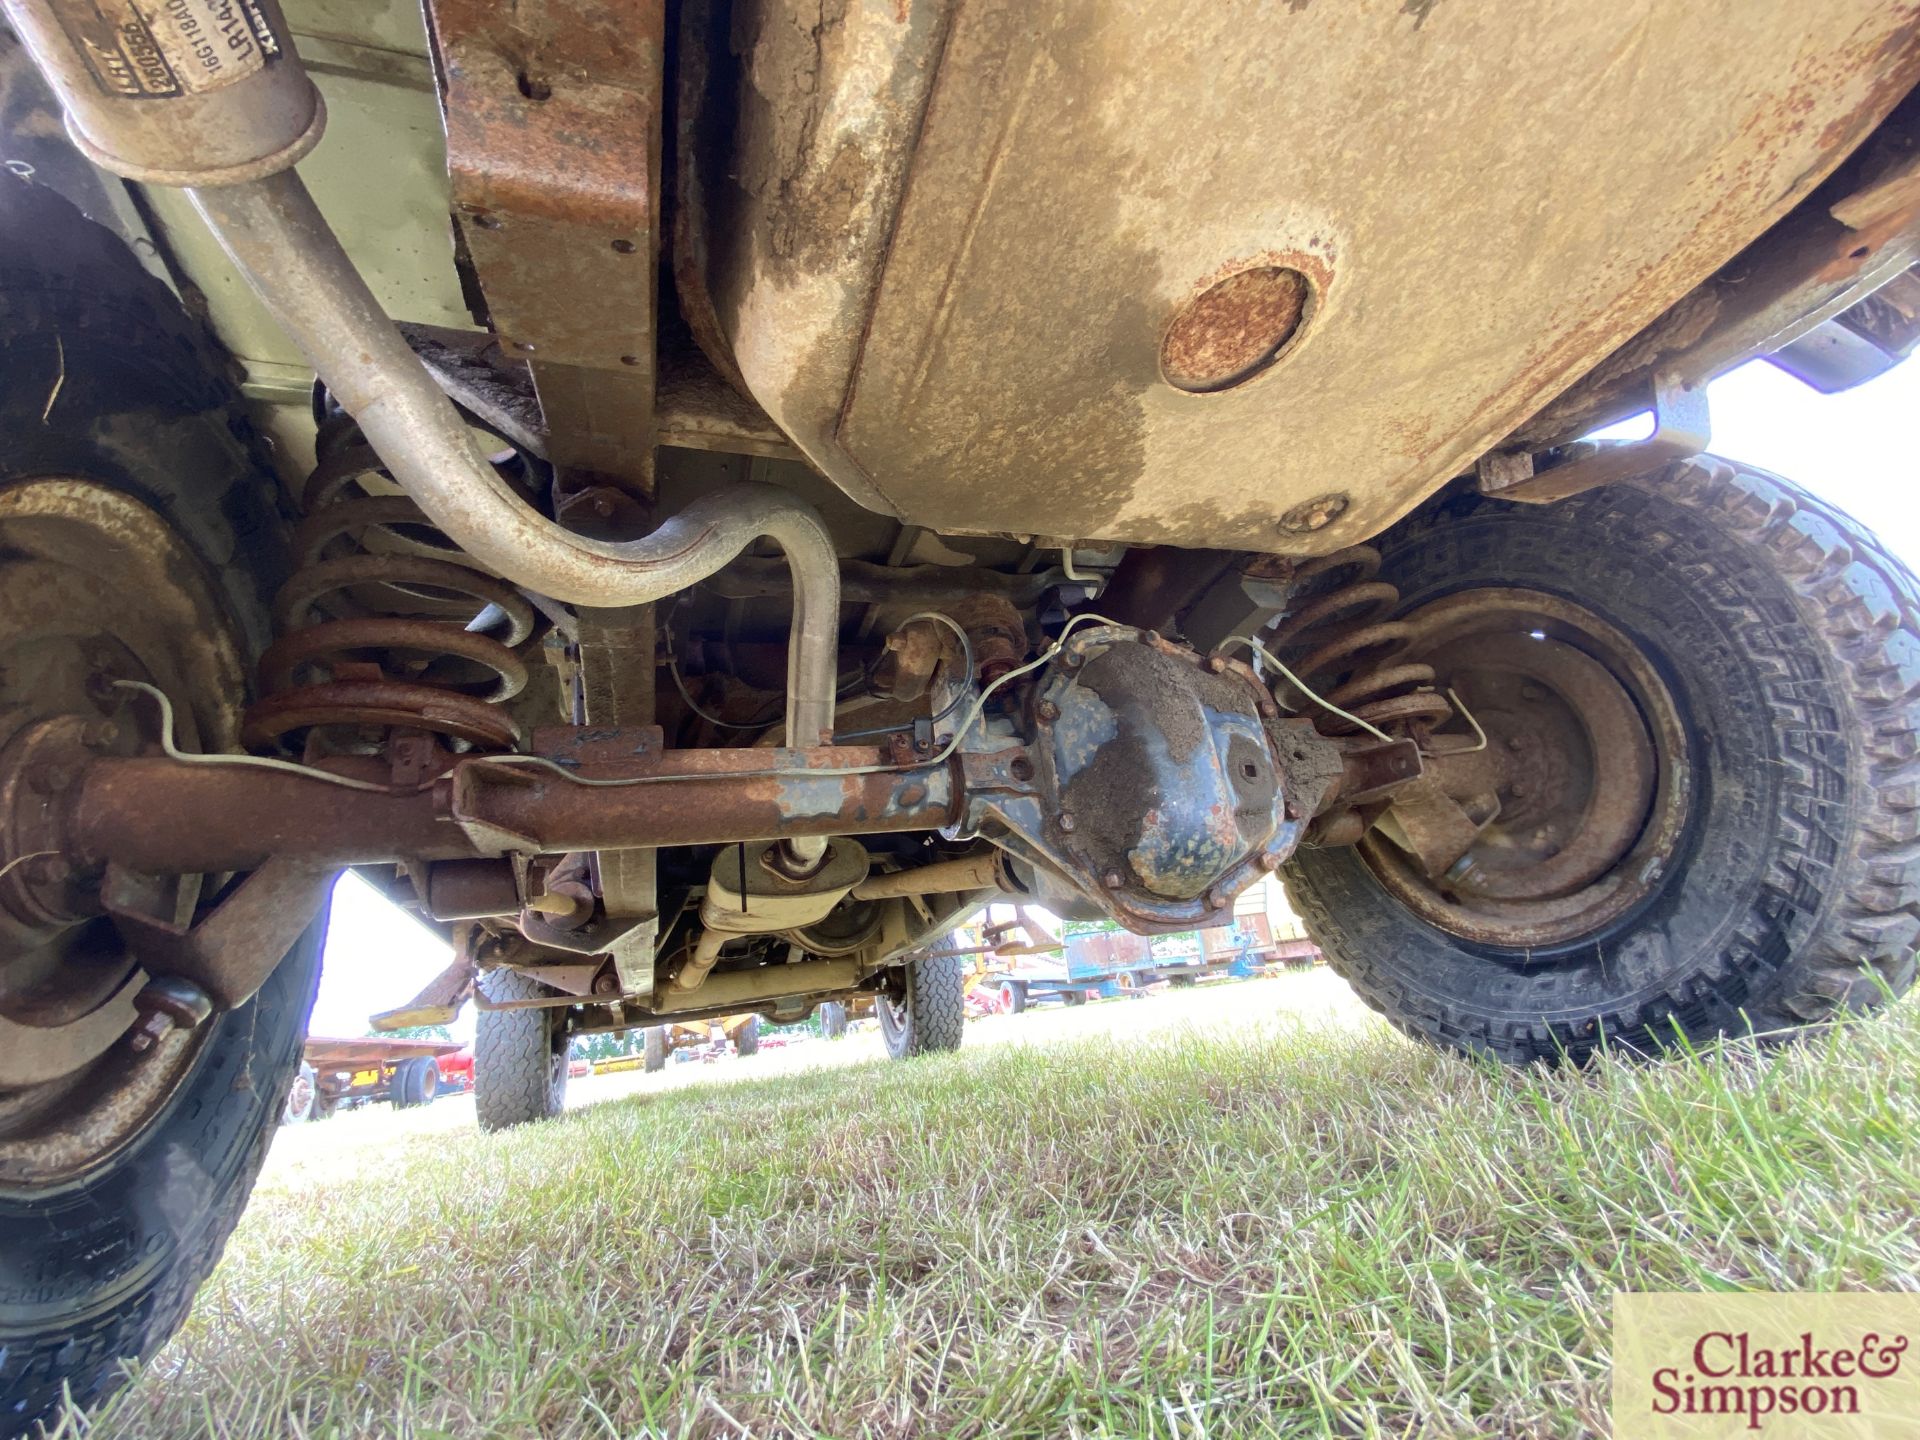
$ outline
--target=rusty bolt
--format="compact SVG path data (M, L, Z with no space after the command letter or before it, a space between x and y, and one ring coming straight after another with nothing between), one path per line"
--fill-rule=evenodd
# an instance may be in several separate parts
M1043 724L1049 724L1057 720L1061 712L1058 705L1050 700L1043 700L1037 705L1036 712L1039 721Z
M1074 831L1077 823L1074 816L1069 812L1062 811L1057 818L1058 828L1063 832L1070 833Z
M1270 872L1278 870L1282 862L1280 855L1274 852L1263 852L1259 859L1259 866L1263 871ZM1294 807L1289 806L1289 811ZM1294 818L1291 814L1288 818Z
M1010 773L1015 780L1023 782L1032 780L1034 776L1034 768L1032 763L1025 755L1014 757L1010 764Z
M1283 804L1283 818L1288 821L1297 821L1300 817L1299 805L1291 798L1287 798Z
M1547 692L1540 686L1533 683L1527 683L1522 685L1520 694L1524 700L1531 701L1538 701L1545 698Z
M134 1004L141 1017L130 1036L130 1047L137 1052L145 1051L173 1028L194 1029L212 1013L212 1004L205 992L191 982L177 976L155 976L135 995Z
M1117 870L1107 870L1102 877L1102 881L1105 887L1112 890L1118 890L1123 888L1125 882L1122 874Z
M1289 533L1306 533L1320 530L1346 511L1351 503L1345 492L1330 492L1301 503L1285 511L1278 522L1279 530Z
M92 749L104 749L111 745L118 739L120 731L118 725L108 720L86 723L82 728L80 737L83 744Z
M594 980L593 987L594 993L601 996L613 996L618 994L620 990L620 984L618 978L611 973L603 973Z
M1224 657L1216 654L1206 657L1205 667L1209 673L1220 674L1226 669L1227 663Z
M1516 782L1509 787L1509 794L1516 799L1523 799L1529 794L1528 789L1524 783Z

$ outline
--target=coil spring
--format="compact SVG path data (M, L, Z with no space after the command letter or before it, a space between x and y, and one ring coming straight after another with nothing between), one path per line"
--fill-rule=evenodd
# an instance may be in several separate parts
M286 745L297 732L326 732L329 749L375 751L392 728L411 728L439 735L458 748L511 749L519 740L519 726L501 706L525 686L528 670L514 649L531 635L534 616L527 598L462 552L395 486L350 416L337 412L323 416L316 440L317 463L302 491L304 518L293 536L295 573L279 592L272 608L277 637L261 658L259 698L246 713L242 738L254 749Z
M1307 685L1333 704L1380 729L1431 727L1453 713L1448 699L1433 688L1437 674L1432 666L1415 662L1395 663L1412 642L1412 627L1389 618L1401 602L1398 588L1377 578L1382 556L1370 546L1357 545L1305 563L1296 573L1290 612L1275 624L1266 643ZM1316 727L1328 735L1356 734L1360 728L1316 706Z

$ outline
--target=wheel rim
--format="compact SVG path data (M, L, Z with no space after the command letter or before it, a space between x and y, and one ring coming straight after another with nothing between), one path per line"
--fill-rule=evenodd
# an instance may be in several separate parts
M297 1118L308 1114L312 1109L314 1098L314 1085L304 1072L296 1076L290 1089L286 1109L287 1115Z
M158 738L156 708L110 683L119 678L155 685L174 701L177 742L195 751L232 748L238 710L210 698L243 696L245 674L224 613L200 579L200 563L157 514L124 494L85 480L51 476L0 490L0 861L8 867L0 879L0 1190L30 1190L66 1181L106 1160L146 1126L191 1071L210 1026L169 1032L141 1053L122 1038L134 1017L132 998L145 979L105 912L103 885L118 904L171 920L192 912L201 881L113 875L77 868L57 850L51 819L84 762L103 754L130 755L152 747Z
M1591 611L1543 591L1493 587L1458 593L1405 616L1412 633L1405 657L1434 666L1440 686L1453 690L1486 737L1485 749L1463 743L1466 737L1430 737L1433 750L1452 749L1447 765L1471 796L1459 802L1470 812L1494 796L1499 810L1455 865L1435 881L1383 825L1362 840L1360 854L1383 887L1421 918L1463 941L1528 952L1577 944L1615 923L1656 892L1683 834L1690 804L1686 736L1675 699L1649 656L1630 637Z

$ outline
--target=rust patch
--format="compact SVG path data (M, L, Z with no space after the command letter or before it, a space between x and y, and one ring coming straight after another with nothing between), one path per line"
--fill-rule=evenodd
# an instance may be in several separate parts
M1210 393L1238 386L1270 366L1297 332L1311 295L1307 280L1298 270L1282 266L1266 266L1237 272L1206 290L1184 307L1166 333L1161 346L1161 371L1169 383L1188 392Z

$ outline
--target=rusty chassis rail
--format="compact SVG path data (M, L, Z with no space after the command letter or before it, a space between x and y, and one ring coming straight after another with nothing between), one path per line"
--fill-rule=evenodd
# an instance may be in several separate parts
M898 769L872 747L655 751L618 758L528 764L529 757L448 757L444 770L421 783L387 789L355 788L285 770L186 762L163 756L96 759L76 779L63 817L67 851L80 866L115 865L153 875L254 870L276 856L335 865L464 858L936 829L956 822L962 807L958 761ZM603 728L574 732L557 728L541 735L574 735L604 745L617 733Z

